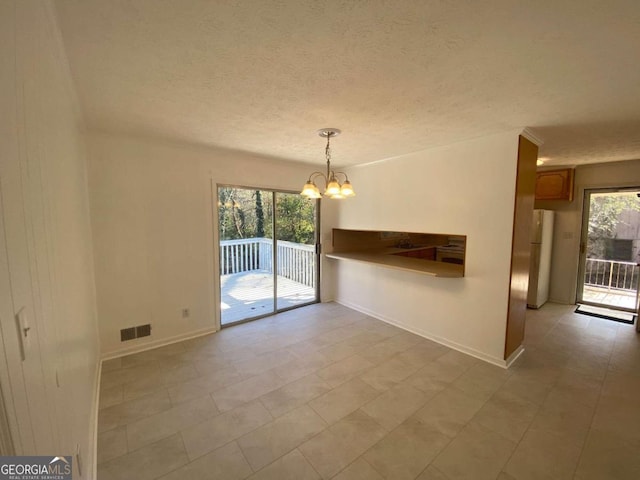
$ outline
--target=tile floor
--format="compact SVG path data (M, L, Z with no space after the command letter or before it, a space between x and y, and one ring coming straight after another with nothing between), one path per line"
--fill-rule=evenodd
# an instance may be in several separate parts
M640 479L640 342L633 327L573 313L574 307L548 304L538 311L528 311L525 353L508 372L336 304L319 304L223 330L219 333L103 363L99 419L98 480L125 479L319 479L475 479L523 480L528 479Z

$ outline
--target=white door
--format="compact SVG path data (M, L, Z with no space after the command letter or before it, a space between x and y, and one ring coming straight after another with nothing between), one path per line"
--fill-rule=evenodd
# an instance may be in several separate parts
M5 224L6 210L3 201L2 182L0 178L0 335L2 355L0 366L0 379L4 401L16 454L47 454L54 451L53 434L43 376L39 345L38 329L34 318L30 286L23 284L26 279L24 268L19 268L17 255L13 255L9 244L11 235Z

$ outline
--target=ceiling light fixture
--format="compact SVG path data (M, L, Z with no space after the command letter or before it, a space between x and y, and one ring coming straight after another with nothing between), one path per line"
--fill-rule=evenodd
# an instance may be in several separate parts
M311 173L300 194L312 199L322 198L319 188L315 185L315 181L319 176L324 180L325 184L324 195L334 199L340 199L355 196L355 192L345 172L336 172L331 169L330 160L331 160L330 143L331 138L339 135L341 131L335 128L323 128L317 132L319 136L327 139L325 153L327 164L326 174L318 171ZM342 184L338 181L337 175L345 176Z

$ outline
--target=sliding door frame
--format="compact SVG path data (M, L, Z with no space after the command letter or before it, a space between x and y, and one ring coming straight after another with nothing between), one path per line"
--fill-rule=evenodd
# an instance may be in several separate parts
M321 297L320 285L320 243L321 199L316 199L315 204L314 240L315 244L315 295L313 301L284 308L278 308L277 301L278 276L277 231L276 206L276 193L299 195L297 191L265 187L258 187L234 184L216 183L213 206L215 211L214 236L214 268L217 276L218 294L216 300L219 329L230 327L249 322L319 302ZM219 195L220 188L230 188L266 192L270 193L272 197L272 256L273 278L273 310L270 312L223 324L221 306L222 291L220 267L220 222L217 205L220 200Z
M591 206L591 195L601 193L633 192L640 191L640 186L622 186L620 187L601 187L585 188L583 192L582 217L581 234L579 250L579 256L578 273L576 293L576 305L578 303L628 312L633 313L638 313L638 310L634 310L613 305L610 305L587 301L583 300L584 294L584 287L586 268L588 235L589 227L588 229ZM636 293L636 308L637 306L638 293ZM640 269L640 266L635 267Z

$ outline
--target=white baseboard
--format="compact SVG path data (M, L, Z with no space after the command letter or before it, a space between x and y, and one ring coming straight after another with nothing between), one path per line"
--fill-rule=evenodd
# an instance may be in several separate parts
M509 357L506 361L506 368L508 368L524 353L525 349L523 345L520 345Z
M214 333L218 330L214 327L208 327L206 328L190 332L145 343L131 346L102 354L101 361L122 357L124 356L149 350L190 339Z
M345 306L402 329L433 341L486 362L506 369L511 364L503 359L494 357L466 346L457 343L418 328L408 326L399 321L380 314L360 305L341 299L336 299L335 302Z

